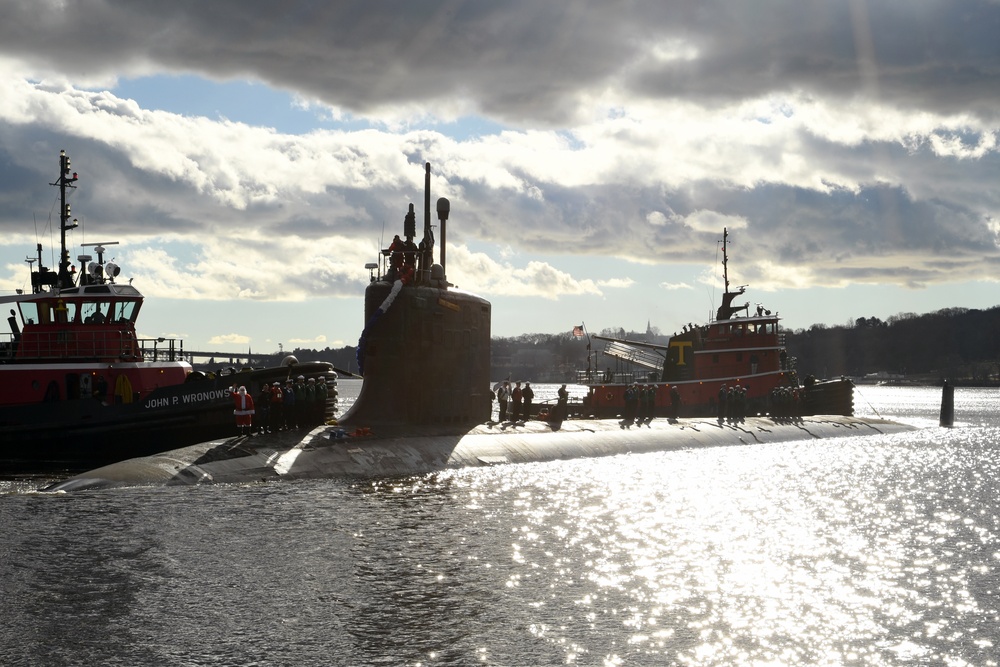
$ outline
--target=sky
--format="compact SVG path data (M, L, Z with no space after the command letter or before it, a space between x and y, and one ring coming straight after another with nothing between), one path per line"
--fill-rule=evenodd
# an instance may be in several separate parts
M1000 304L1000 3L993 1L762 0L758 2L670 1L419 1L354 2L230 0L2 0L0 31L0 294L30 287L28 259L41 242L46 266L58 266L58 152L65 149L80 180L69 201L80 226L68 235L72 258L84 243L115 241L106 254L147 298L138 323L139 335L181 338L187 350L260 351L356 346L363 322L366 263L376 262L414 203L423 229L424 163L432 164L431 197L450 199L445 270L450 283L491 300L493 336L567 332L582 322L593 334L609 328L670 333L707 320L722 299L720 240L728 228L731 284L748 286L745 300L778 312L789 330L952 308L989 308Z

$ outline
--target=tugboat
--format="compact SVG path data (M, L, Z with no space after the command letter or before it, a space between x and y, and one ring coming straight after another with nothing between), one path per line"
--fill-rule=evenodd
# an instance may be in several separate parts
M76 187L78 175L70 172L70 158L62 151L59 157L59 176L54 184L60 191L60 260L56 272L42 266L42 245L37 246L37 258L25 260L38 266L31 271L31 293L0 296L0 305L9 310L9 334L0 335L0 472L15 473L58 467L85 468L130 457L163 451L209 438L235 434L234 402L229 389L244 386L255 393L263 385L299 377L322 378L333 387L337 376L329 363L312 362L217 376L196 371L184 360L183 345L172 339L139 339L135 323L143 304L143 295L129 283L115 282L121 271L115 263L103 261L109 242L89 244L97 258L81 253L79 277L71 264L65 233L77 226L66 201L67 191ZM332 409L335 393L330 391L328 399Z
M342 477L363 478L414 475L450 469L666 451L702 447L757 444L894 433L912 430L911 426L885 420L834 415L802 417L749 416L738 419L653 419L636 428L623 429L617 419L568 418L560 409L546 419L498 423L491 421L490 370L491 303L482 297L454 288L445 275L445 229L451 206L445 197L437 201L440 236L440 264L433 261L435 245L430 222L430 165L426 163L424 235L418 246L413 204L404 219L404 241L395 242L381 253L391 262L384 273L378 263L367 264L371 280L365 292L364 323L358 346L359 367L363 368L363 384L357 400L336 422L304 431L286 431L255 437L238 437L206 441L158 455L138 457L81 473L46 487L47 492L153 485L192 485L214 483L236 483Z
M761 414L809 415L822 414L853 416L853 382L846 378L819 381L809 376L802 386L784 347L784 335L780 332L778 315L758 304L752 313L749 302L734 306L734 300L746 293L747 284L731 289L728 273L728 229L723 229L722 262L725 292L714 319L704 326L687 325L663 344L599 336L590 337L604 342L603 355L616 359L616 369L599 372L599 380L589 368L581 380L589 388L582 407L583 415L601 418L622 417L627 421L638 414L645 417L710 416L734 417Z

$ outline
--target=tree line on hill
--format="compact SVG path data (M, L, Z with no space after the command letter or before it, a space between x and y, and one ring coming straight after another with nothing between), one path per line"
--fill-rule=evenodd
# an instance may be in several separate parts
M786 345L789 355L798 357L800 367L818 376L829 377L843 375L857 377L879 372L896 374L927 383L937 383L947 379L956 383L975 384L996 384L1000 379L1000 306L984 310L951 308L922 315L904 313L893 316L884 321L876 317L861 317L841 327L814 326L786 334Z
M984 310L950 308L922 315L901 313L884 320L877 317L861 317L839 326L815 324L807 329L783 330L788 355L796 360L796 368L801 378L811 375L821 378L844 376L857 377L880 373L903 376L918 382L933 384L947 379L957 384L1000 384L1000 310L999 306ZM602 344L596 340L588 350L587 339L568 331L555 334L524 334L513 337L493 337L491 343L491 377L557 383L577 381L579 372L592 368L596 372L613 365L616 361L601 354ZM328 361L339 369L357 373L356 347L350 346L336 349L298 349L266 355L254 355L253 366L278 365L289 353L303 361ZM644 332L626 331L620 328L604 329L600 335L665 344L670 338L653 327ZM214 361L197 367L212 370L228 365Z

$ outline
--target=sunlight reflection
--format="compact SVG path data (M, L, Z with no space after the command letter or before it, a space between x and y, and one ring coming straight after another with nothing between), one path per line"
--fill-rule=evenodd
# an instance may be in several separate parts
M992 568L983 565L963 566L953 556L956 549L986 549L985 562L1000 560L993 505L982 505L982 490L957 488L948 476L948 456L914 436L893 438L893 447L911 447L907 467L886 472L890 453L879 438L727 449L678 452L578 462L499 467L488 478L466 472L468 506L494 511L482 488L497 484L519 514L520 524L513 534L507 590L527 596L526 607L557 623L531 623L529 634L564 647L566 663L579 661L587 649L587 636L624 630L632 653L666 656L684 665L882 663L903 660L934 660L941 642L954 642L955 614L997 619L995 605L973 590L969 579L988 580ZM989 623L982 623L982 632L960 639L990 648ZM907 634L907 641L886 642L883 638Z

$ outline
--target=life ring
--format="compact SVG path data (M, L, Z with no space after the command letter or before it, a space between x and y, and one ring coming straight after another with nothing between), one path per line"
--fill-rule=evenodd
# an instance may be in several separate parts
M606 395L606 401L611 402L614 398L613 392L609 391Z

